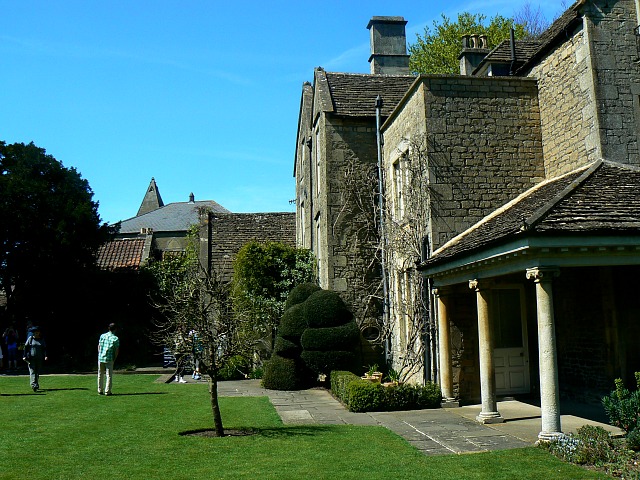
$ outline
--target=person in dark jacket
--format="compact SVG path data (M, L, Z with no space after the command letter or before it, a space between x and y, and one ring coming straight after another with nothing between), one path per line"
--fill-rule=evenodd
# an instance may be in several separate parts
M33 333L27 340L23 352L23 360L27 362L30 374L30 385L34 392L38 391L39 387L39 378L44 362L48 360L46 349L46 343L42 337L39 327L33 327Z

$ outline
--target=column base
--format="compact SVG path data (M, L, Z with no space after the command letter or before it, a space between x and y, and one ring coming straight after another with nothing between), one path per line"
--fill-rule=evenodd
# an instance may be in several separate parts
M549 443L553 441L555 441L565 436L565 434L561 432L540 432L538 435L538 440L535 444L545 443Z
M504 423L504 419L499 412L482 412L475 418L479 423L484 424Z
M454 398L443 398L441 402L441 408L457 408L460 406L459 401Z

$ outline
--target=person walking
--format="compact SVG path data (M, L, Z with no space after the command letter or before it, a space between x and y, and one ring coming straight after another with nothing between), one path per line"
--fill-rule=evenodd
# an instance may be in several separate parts
M36 326L37 327L33 327L33 333L26 341L23 352L23 360L27 362L30 375L30 385L34 392L37 392L39 388L39 378L44 362L48 360L46 349L46 343L41 336L40 328Z
M119 338L115 335L117 328L114 322L108 326L109 331L100 336L98 346L98 377L97 382L99 395L112 395L112 385L113 369L114 363L119 353ZM105 381L105 374L106 376L106 384Z

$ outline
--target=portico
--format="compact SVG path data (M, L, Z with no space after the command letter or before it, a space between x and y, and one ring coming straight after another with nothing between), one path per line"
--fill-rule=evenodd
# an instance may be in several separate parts
M562 434L560 415L561 393L595 398L613 388L613 378L628 376L640 368L640 359L628 345L627 336L637 329L634 318L640 307L638 297L623 294L627 284L640 273L640 205L627 203L625 220L610 204L603 214L602 202L613 201L598 197L590 206L581 195L590 188L615 193L618 184L625 183L623 195L628 195L630 182L637 182L640 190L640 174L637 169L621 172L614 171L627 168L601 162L574 174L547 182L533 189L447 243L419 268L432 281L439 337L439 376L444 400L448 402L476 400L474 392L479 391L482 409L476 419L482 423L498 423L504 421L497 407L497 395L527 394L539 397L541 410L540 441L549 441ZM465 355L452 351L452 337L460 338L461 348L474 353ZM544 203L550 189L561 192ZM534 380L527 390L529 374Z

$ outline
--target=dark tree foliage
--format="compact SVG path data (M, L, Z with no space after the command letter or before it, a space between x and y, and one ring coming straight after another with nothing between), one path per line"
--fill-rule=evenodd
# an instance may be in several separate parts
M98 203L93 201L93 193L87 181L73 168L67 168L43 149L33 144L16 143L8 145L0 140L0 286L7 300L6 320L14 320L20 329L27 318L42 326L54 353L59 346L63 336L78 329L82 322L91 322L92 312L83 305L91 295L90 287L97 247L108 238L111 229L101 222L98 212Z

